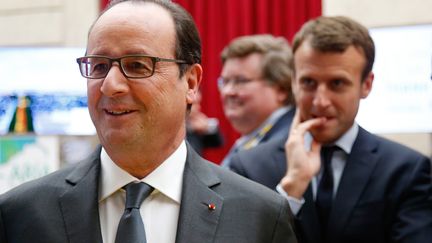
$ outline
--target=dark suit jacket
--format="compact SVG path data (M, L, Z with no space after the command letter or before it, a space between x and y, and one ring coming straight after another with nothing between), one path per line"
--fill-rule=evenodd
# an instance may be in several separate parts
M260 143L253 148L258 147L265 143L266 143L272 140L276 140L287 137L292 121L293 118L295 114L295 108L291 108L291 109L278 119L268 132L265 134L259 142ZM223 167L230 167L230 163L231 157L239 152L243 151L245 150L235 150L234 152L234 146L233 146L230 151L225 157L222 162ZM247 151L251 149L246 150Z
M205 134L199 134L193 131L188 130L186 135L186 139L188 142L192 147L198 154L202 155L203 150L207 148L214 148L221 147L223 144L223 138L221 133L219 129L213 133Z
M176 238L176 243L202 243L206 242L225 243L231 242L258 243L276 242L281 243L296 242L295 236L291 228L290 221L292 215L286 200L270 190L202 159L188 146L187 160L185 165L182 198ZM100 169L100 148L89 159L71 167L60 170L40 179L22 185L0 196L0 243L98 243L102 241L98 209L98 189ZM208 202L216 205L215 210L208 210Z
M260 144L275 139L286 137L289 131L291 124L293 118L295 114L295 108L291 108L291 109L278 119L272 127L265 135L260 142Z
M361 128L359 132L347 161L332 208L327 231L328 238L327 242L335 243L348 242L370 243L397 242L421 243L432 242L432 195L430 171L431 167L429 159L406 147L373 135ZM247 152L241 152L232 158L231 169L244 176L268 187L274 189L286 172L286 161L284 147L285 139L279 139L268 143ZM305 203L296 218L299 242L316 243L320 242L320 228L315 210L311 187L310 186L304 195Z

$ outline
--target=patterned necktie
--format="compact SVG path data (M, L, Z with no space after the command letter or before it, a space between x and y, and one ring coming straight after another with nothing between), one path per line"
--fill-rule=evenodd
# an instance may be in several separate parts
M147 243L146 239L144 225L140 213L140 207L145 198L149 196L154 189L146 183L136 183L132 182L125 186L126 193L126 197L125 210L121 218L118 226L116 238L114 243Z
M332 157L334 151L338 150L338 146L332 146L328 147L321 147L321 159L322 163L321 164L323 171L321 179L318 186L316 201L316 207L323 235L325 238L325 233L327 230L328 219L330 214L333 198L333 173L331 165L331 161Z

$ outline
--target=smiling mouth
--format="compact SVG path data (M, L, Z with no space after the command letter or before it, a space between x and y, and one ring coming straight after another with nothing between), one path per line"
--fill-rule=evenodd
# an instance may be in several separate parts
M105 110L105 112L111 115L122 115L127 114L133 112L130 110L114 111L109 110Z

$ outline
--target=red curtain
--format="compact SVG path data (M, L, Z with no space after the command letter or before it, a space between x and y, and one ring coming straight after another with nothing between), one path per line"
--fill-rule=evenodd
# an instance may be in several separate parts
M220 73L221 69L220 52L233 38L244 35L268 33L278 36L283 36L290 40L303 23L310 19L321 15L322 11L321 0L226 0L172 0L183 6L194 18L197 24L201 36L203 48L203 54L202 63L204 71L203 81L201 85L202 93L202 106L204 113L211 117L219 117L220 125L225 141L224 147L217 149L209 149L204 152L204 156L211 161L218 163L221 161L239 135L233 130L228 121L224 117L219 94L216 83L216 80ZM101 9L105 6L108 0L101 0Z
M109 2L109 0L100 0L100 10L102 10L106 7Z

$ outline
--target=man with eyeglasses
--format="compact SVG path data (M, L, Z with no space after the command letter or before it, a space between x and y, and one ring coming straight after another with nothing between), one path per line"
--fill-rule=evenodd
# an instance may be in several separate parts
M226 167L231 167L230 158L239 151L248 150L262 143L278 137L286 137L294 114L293 96L291 90L291 69L288 62L291 56L291 49L287 41L282 37L275 37L271 35L252 35L235 38L229 45L225 47L221 54L223 65L220 78L217 80L225 115L235 130L242 136L237 140L223 160L222 165Z
M275 192L241 177L201 158L185 141L187 113L196 95L202 74L201 60L201 45L197 29L190 15L178 5L168 0L114 0L95 22L89 32L86 56L77 59L81 73L87 80L89 111L97 132L101 145L90 157L81 162L37 180L18 187L0 196L0 243L100 243L201 243L205 242L224 243L228 242L245 243L293 243L297 241L290 225L292 217L288 203Z

